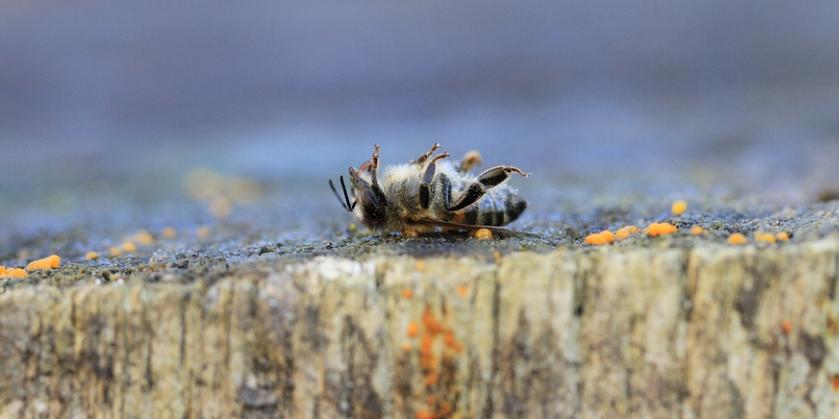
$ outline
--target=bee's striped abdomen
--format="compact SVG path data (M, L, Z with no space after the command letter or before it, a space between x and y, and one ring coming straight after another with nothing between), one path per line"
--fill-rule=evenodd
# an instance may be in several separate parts
M432 204L441 220L454 222L466 225L482 226L503 226L512 222L518 218L526 208L526 202L520 199L511 189L493 190L489 191L474 204L455 212L448 212L445 208L449 207L450 203L454 198L452 191L452 181L443 173L439 173L436 178L431 188ZM465 193L461 190L460 194Z
M480 225L493 226L502 226L504 217L503 208L499 208L496 204L495 200L489 199L485 197L485 202L488 204L479 206L480 214Z
M515 195L511 194L506 197L505 202L504 221L504 225L508 224L514 221L523 213L527 206L527 202L521 199Z
M515 194L508 194L502 197L485 196L483 200L468 210L464 218L464 223L472 225L503 226L512 222L518 218L526 208L526 202L520 199ZM474 211L474 214L469 214L470 211ZM478 222L469 222L474 219Z
M479 217L479 210L478 205L473 205L472 207L467 209L464 213L463 223L469 225L477 225Z

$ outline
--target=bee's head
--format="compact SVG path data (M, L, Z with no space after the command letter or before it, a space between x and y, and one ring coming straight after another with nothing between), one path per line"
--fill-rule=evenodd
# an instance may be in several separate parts
M360 217L362 222L369 227L373 228L385 224L387 200L383 192L378 184L374 183L369 173L365 169L366 162L360 166L358 170L349 166L349 174L351 182L351 189L354 200L351 209Z

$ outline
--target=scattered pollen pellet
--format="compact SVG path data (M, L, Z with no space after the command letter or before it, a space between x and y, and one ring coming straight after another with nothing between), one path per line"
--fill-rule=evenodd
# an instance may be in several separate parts
M60 265L60 257L57 255L51 255L51 256L33 261L28 264L26 268L27 271L45 270L58 268Z
M728 239L728 243L734 245L743 245L749 242L748 241L747 239L743 234L739 233L735 233L730 235Z
M13 278L19 279L23 279L27 277L28 273L24 269L20 268L10 268L12 269L7 269L3 275L3 276Z
M137 252L137 248L135 244L131 241L125 241L121 246L122 250L129 253Z
M776 235L777 240L784 241L788 241L789 239L789 234L786 232L778 232Z
M97 252L93 251L89 251L85 254L84 259L87 260L94 260L98 258L99 256L99 254Z
M469 292L469 287L465 285L461 285L463 286L458 287L457 292L459 295L459 296L464 298L468 296Z
M772 244L776 243L776 236L770 233L758 232L756 233L755 234L755 240Z
M686 201L682 200L678 200L674 202L673 202L671 206L671 211L673 215L680 215L684 213L687 209L687 205Z
M172 239L176 238L177 234L175 229L171 227L166 227L162 229L161 234L163 238L168 239Z
M149 246L154 243L154 239L152 235L148 231L144 230L141 230L133 235L133 240L143 246Z
M616 231L615 236L618 240L623 240L634 234L638 232L638 227L633 225L629 225L631 226L626 226L621 228Z
M406 332L408 336L412 338L417 336L419 333L419 327L417 323L412 321L408 323Z
M492 232L488 229L484 228L479 228L481 229L476 230L474 234L474 237L479 240L489 240L493 238L493 236Z
M598 233L589 234L585 239L585 244L596 245L602 245L609 244L614 242L615 238L614 234L610 230L605 230Z
M677 227L669 223L651 223L646 230L646 234L650 237L657 237L663 235L668 235L674 233L678 231Z
M409 288L405 288L402 292L402 297L406 299L410 299L412 298L414 294L413 290Z
M692 226L690 230L690 233L695 236L701 235L704 231L704 230L701 226L695 225L696 226Z
M113 246L109 248L108 253L110 257L117 257L121 255L122 254L122 250L121 248L116 246Z
M607 244L605 240L601 235L600 233L594 233L587 235L584 240L585 245L586 244L593 245L600 245Z

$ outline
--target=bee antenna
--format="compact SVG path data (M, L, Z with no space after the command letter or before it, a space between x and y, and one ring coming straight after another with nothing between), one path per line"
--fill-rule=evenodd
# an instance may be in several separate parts
M350 211L349 209L339 195L333 183L332 179L329 179L328 183L332 191L338 200L341 205L345 210Z
M350 204L350 202L347 191L344 181L343 176L340 176L340 180L343 191L344 197L345 198L347 211L351 211L354 207L354 205Z

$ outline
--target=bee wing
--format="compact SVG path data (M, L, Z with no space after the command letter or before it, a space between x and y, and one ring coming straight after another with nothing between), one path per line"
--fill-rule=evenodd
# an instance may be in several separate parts
M417 223L423 224L456 229L461 230L472 231L484 228L491 230L493 232L505 237L514 236L521 236L542 237L535 234L515 231L507 228L494 226L474 225L463 224L455 222L438 220L427 218L420 218Z

